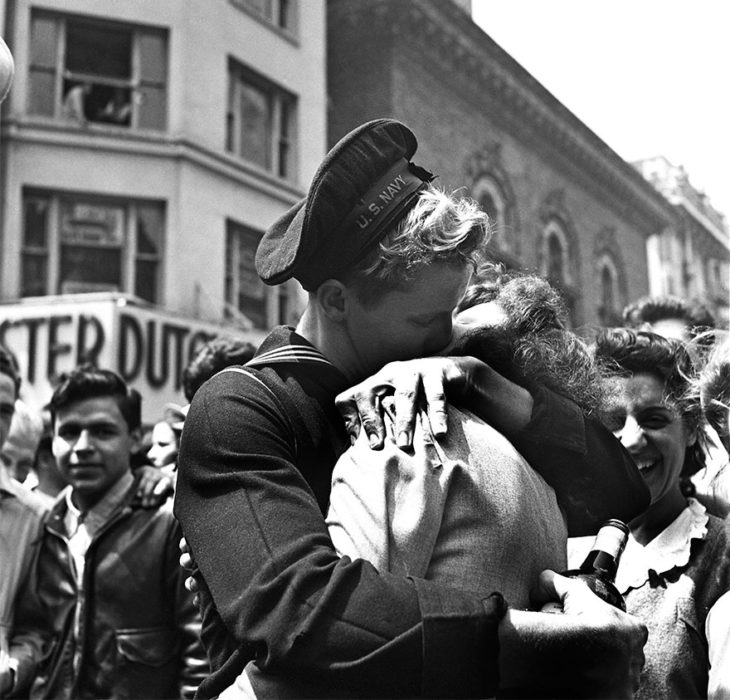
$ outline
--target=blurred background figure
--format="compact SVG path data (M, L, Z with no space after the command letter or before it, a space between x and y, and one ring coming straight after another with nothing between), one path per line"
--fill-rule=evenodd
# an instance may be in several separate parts
M730 333L717 330L710 333L712 337L711 342L701 336L696 340L712 347L706 355L704 364L695 384L695 391L699 396L709 436L706 467L693 477L697 498L714 514L725 518L730 512L730 423Z
M59 469L52 450L52 431L49 424L41 437L36 450L33 467L33 472L38 482L32 488L33 492L42 499L50 507L54 502L59 493L67 486L68 482Z
M203 345L183 371L182 380L184 394L189 403L202 384L218 372L228 366L245 364L252 358L256 350L255 346L249 342L238 338L226 336L218 336Z
M643 297L623 309L624 321L627 327L635 329L652 331L668 338L676 338L686 343L716 326L716 321L713 315L706 306L698 302L690 302L679 297L668 295L664 296Z
M0 452L0 456L9 476L31 488L38 482L32 470L37 448L43 432L43 422L41 416L29 408L22 400L18 399L15 404L15 409L7 438Z
M5 41L0 36L0 103L4 100L8 93L12 84L14 73L14 63L12 55Z
M62 115L64 119L82 125L87 125L88 119L86 112L86 101L91 91L92 87L89 83L79 83L70 88L65 94L62 106Z
M151 435L151 445L147 452L148 461L155 467L170 473L175 471L177 464L177 458L179 447L179 441L188 407L171 403L165 406L164 416L163 420L157 422L153 427Z
M122 88L115 88L111 98L100 111L95 120L101 122L106 122L126 126L130 125L132 110L129 91Z
M27 697L26 692L35 671L36 662L42 653L43 635L39 630L19 624L16 619L16 611L27 589L29 573L38 543L45 511L43 503L33 494L8 475L4 467L0 467L0 697L12 696ZM0 345L0 448L9 433L21 383L14 356Z
M726 451L730 453L730 334L716 332L714 346L701 373L698 384L701 402L705 416L709 424L716 432Z

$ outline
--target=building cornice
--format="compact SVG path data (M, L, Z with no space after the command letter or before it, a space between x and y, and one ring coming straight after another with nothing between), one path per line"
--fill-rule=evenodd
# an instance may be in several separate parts
M369 0L366 4L355 0L331 0L330 12L341 11L337 19L367 27L369 32L390 36L396 46L408 47L442 70L450 85L462 83L462 94L467 98L480 101L482 107L499 119L507 120L511 132L532 139L538 148L582 177L585 185L613 195L612 200L627 216L638 217L645 228L654 231L670 225L674 215L671 204L636 171L494 41L459 8L441 0Z

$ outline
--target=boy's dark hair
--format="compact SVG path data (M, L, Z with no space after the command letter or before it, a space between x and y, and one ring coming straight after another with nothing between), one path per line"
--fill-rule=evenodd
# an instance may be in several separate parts
M128 427L130 432L140 427L141 423L141 395L135 390L130 388L124 380L117 374L109 370L100 369L90 364L83 364L68 373L63 374L60 378L49 403L52 419L54 424L59 410L78 402L92 398L105 397L110 397L115 400Z
M19 366L16 358L14 354L4 346L0 345L0 373L6 374L8 376L13 380L16 390L16 398L18 396L21 382Z
M699 302L691 302L679 297L668 295L663 296L649 296L641 298L623 309L623 320L629 328L638 328L644 323L655 323L662 320L678 318L686 324L690 337L694 338L699 334L715 327L716 323L714 316L708 308Z
M184 369L182 375L183 392L188 402L192 401L194 395L204 382L223 369L230 366L244 364L252 358L256 351L255 345L241 339L227 336L219 336L209 341L199 349L195 356Z

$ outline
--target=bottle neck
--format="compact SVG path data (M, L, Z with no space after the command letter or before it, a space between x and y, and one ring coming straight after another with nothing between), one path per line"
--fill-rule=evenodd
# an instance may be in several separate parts
M614 582L618 567L618 562L615 556L603 550L592 550L587 556L580 568L580 573L597 574L603 578Z
M609 581L614 582L620 558L625 547L628 537L628 528L624 523L617 521L608 521L598 532L591 551L586 558L580 568L581 573L594 573Z

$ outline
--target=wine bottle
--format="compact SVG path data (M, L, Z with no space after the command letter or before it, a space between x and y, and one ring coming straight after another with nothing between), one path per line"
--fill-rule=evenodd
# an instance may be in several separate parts
M629 532L628 526L620 520L612 519L605 522L598 531L591 550L578 569L572 569L562 572L563 576L579 579L595 594L606 602L624 611L626 610L625 601L614 583L621 556L628 540ZM562 604L553 602L548 602L540 609L545 612L562 612Z

